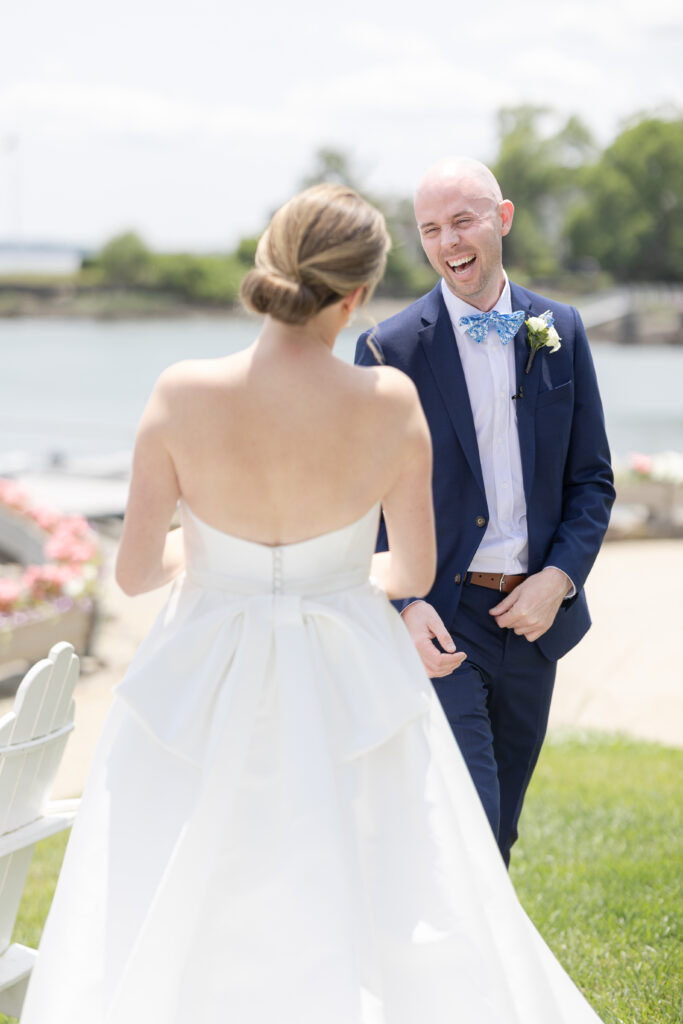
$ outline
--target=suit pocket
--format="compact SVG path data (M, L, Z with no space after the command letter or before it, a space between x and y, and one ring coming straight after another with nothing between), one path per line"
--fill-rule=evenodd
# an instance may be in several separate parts
M565 400L571 400L573 397L573 381L570 380L552 389L544 391L538 393L536 403L537 409L558 401Z

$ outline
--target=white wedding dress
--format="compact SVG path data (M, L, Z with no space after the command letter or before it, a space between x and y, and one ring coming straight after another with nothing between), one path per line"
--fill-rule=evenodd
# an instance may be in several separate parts
M21 1024L548 1024L592 1024L599 1020L547 948L518 902L458 748L404 626L382 591L368 577L378 524L378 506L347 527L298 543L273 548L227 535L203 523L183 504L187 568L119 686L98 747L66 856Z

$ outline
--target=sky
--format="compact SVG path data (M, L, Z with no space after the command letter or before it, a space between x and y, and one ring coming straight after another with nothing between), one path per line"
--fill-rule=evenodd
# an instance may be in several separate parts
M338 6L307 0L244 2L235 10L233 1L120 0L107 6L81 0L25 0L0 13L0 239L64 241L94 248L119 231L135 229L156 249L230 249L242 235L261 232L271 212L299 187L321 145L348 151L371 192L406 196L430 162L454 152L492 161L497 149L496 110L527 102L550 107L549 130L572 114L580 115L602 145L610 143L626 119L641 111L683 108L683 7L673 0L578 0L555 8L546 0L458 3L433 0L403 6L399 0L350 0Z

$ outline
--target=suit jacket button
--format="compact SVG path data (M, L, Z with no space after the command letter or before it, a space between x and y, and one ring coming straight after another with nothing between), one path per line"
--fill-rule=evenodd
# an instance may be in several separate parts
M455 575L454 580L455 583L458 584L461 582L461 574L459 573Z
M484 516L480 515L476 517L475 522L478 527L484 527L486 524L486 519Z

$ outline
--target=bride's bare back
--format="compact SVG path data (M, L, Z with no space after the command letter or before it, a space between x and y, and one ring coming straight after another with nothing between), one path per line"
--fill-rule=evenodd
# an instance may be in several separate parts
M394 371L358 369L332 357L327 349L316 352L272 350L265 353L258 343L246 351L225 359L181 364L169 373L167 437L181 493L198 517L220 530L266 544L287 544L336 529L360 517L373 504L383 498L396 477L408 435L415 430L410 388Z
M426 422L413 383L397 370L359 368L343 363L332 355L333 343L352 312L381 273L389 241L381 214L353 192L341 186L317 186L294 197L276 213L258 245L256 265L242 283L242 296L249 308L266 314L262 331L252 347L225 359L179 363L160 377L143 416L137 436L129 501L117 563L117 578L126 592L137 593L162 584L183 569L182 534L165 537L179 497L184 498L198 518L226 533L265 545L285 545L327 533L360 519L374 503L382 503L392 555L376 556L372 567L395 597L427 590L433 579L435 552L431 490L431 446Z
M282 326L274 322L250 348L224 359L181 362L168 369L160 378L140 424L125 528L119 558L119 580L129 593L159 585L182 567L177 563L147 577L144 567L155 551L157 565L163 566L161 542L179 498L184 498L198 518L223 532L268 545L288 544L335 530L361 517L374 503L382 501L391 541L423 557L428 570L431 521L429 486L431 455L426 423L412 382L396 369L355 367L336 359L321 340L293 340Z

